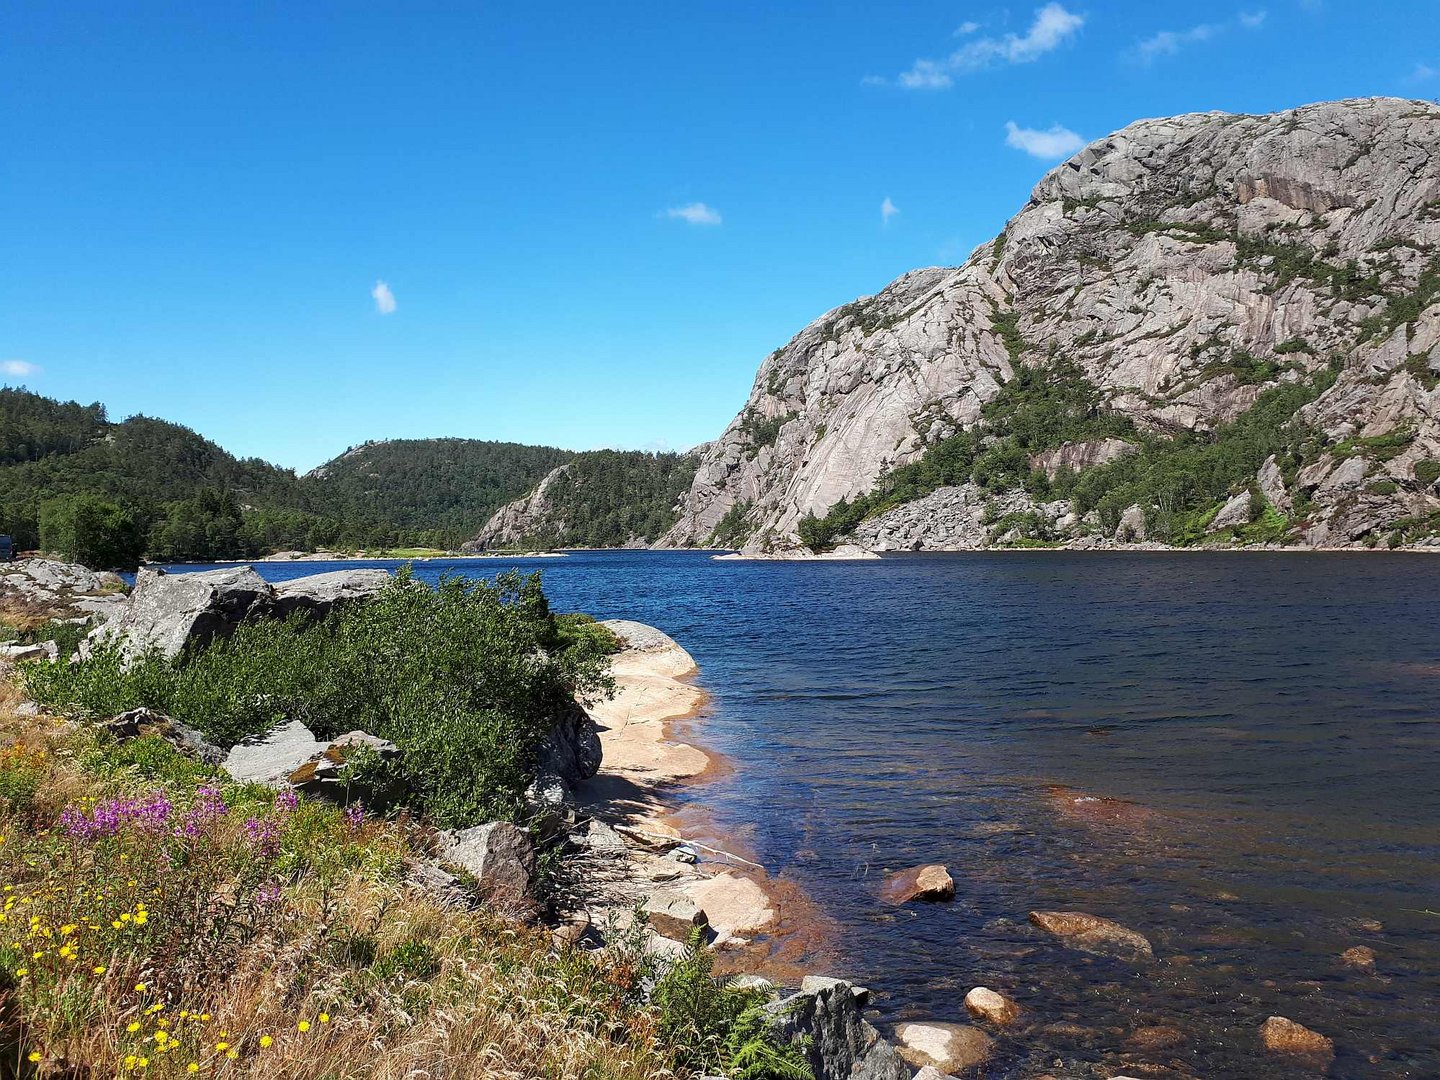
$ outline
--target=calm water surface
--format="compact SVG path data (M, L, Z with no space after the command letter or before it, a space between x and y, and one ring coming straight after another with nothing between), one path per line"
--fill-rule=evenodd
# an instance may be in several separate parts
M964 1020L963 993L979 983L1017 996L1037 1026L1002 1041L991 1076L1288 1076L1258 1049L1258 1025L1280 1013L1336 1039L1335 1077L1440 1077L1440 761L1440 557L1375 554L994 553L895 557L855 564L715 562L702 553L595 552L548 560L420 562L417 575L492 575L512 565L541 570L554 606L656 624L693 652L713 701L703 740L733 758L736 771L698 791L722 827L744 837L766 864L802 885L840 929L829 966L874 988L881 1020ZM1031 929L1025 913L1044 908L1090 910L1148 934L1158 960L1140 967L1076 954ZM888 870L931 861L947 863L958 882L955 904L889 910L875 900L875 882ZM1178 1028L1185 1040L1176 1049L1140 1050L1126 1040L1144 1026ZM272 581L360 564L259 564ZM1359 944L1376 950L1375 973L1345 968L1338 954Z

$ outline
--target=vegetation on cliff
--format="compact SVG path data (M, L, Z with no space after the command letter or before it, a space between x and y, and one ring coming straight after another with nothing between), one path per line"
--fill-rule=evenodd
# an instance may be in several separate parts
M678 504L693 482L697 459L693 454L603 450L577 454L546 487L544 517L537 521L527 521L523 544L530 547L615 547L638 541L647 542L660 538L678 519Z

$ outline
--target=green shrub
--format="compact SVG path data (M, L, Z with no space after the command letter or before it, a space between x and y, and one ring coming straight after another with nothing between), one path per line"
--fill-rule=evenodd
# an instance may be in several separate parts
M114 647L100 647L85 663L32 663L23 670L29 691L35 699L70 715L98 720L143 704L194 727L224 746L294 718L326 739L357 728L397 743L404 752L384 768L410 792L408 798L446 827L521 815L539 745L576 696L588 700L612 691L606 656L615 639L596 624L551 615L537 575L506 574L491 582L449 578L432 590L403 572L372 601L352 606L323 623L255 621L200 652L169 660L150 653L127 666Z
M713 976L713 955L703 942L703 930L696 928L685 949L656 984L651 999L660 1012L660 1029L666 1042L677 1048L677 1063L697 1074L722 1074L735 1080L814 1080L802 1046L780 1044L770 1030L763 1008L767 998L762 992L727 988Z
M1417 480L1426 485L1433 485L1440 477L1440 460L1432 459L1423 459L1414 465L1414 474Z

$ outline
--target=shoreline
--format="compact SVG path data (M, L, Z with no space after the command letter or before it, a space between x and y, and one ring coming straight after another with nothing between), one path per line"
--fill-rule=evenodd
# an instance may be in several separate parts
M677 738L676 725L695 725L705 713L710 696L694 682L699 666L682 646L657 629L628 619L602 622L626 645L611 661L618 692L589 710L599 729L603 755L600 770L579 792L580 809L625 841L623 853L610 843L606 854L623 856L594 893L586 897L591 924L609 919L623 926L637 902L682 897L705 914L717 953L717 973L759 975L785 984L798 984L824 953L828 924L796 884L773 876L739 837L717 826L703 801L679 798L680 793L734 774L734 766L722 753Z

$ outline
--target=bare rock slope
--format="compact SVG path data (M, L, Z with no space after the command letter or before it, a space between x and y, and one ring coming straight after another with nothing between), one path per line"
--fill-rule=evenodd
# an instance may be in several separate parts
M1128 432L1069 446L1028 440L1031 468L1051 478L1148 460L1130 451L1164 439L1204 437L1243 416L1273 387L1312 386L1311 398L1283 423L1304 425L1306 439L1259 462L1213 506L1241 499L1215 535L1227 543L1262 515L1278 541L1336 545L1425 542L1440 522L1440 392L1440 106L1416 100L1364 99L1314 105L1266 116L1208 113L1141 121L1091 145L1047 174L1003 232L958 268L916 269L878 293L828 312L763 361L747 403L719 439L707 446L666 544L680 546L741 538L749 551L793 544L802 519L869 492L889 471L918 459L962 430L985 432L986 407L1021 370L1070 363L1096 393L1097 409L1130 425ZM994 522L1020 514L1048 540L1141 539L1165 507L1163 497L1135 509L1070 505L1066 492L993 481L928 488L924 508L904 492L857 527L861 540L882 548L958 548L998 542Z

